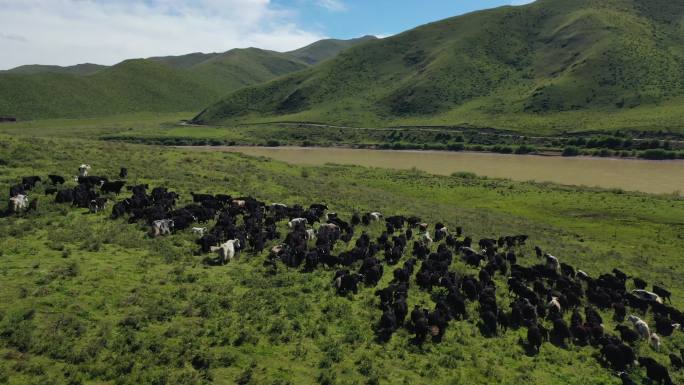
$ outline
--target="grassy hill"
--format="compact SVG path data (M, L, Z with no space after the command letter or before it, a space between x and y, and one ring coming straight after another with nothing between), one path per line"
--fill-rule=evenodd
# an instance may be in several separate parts
M361 43L378 39L374 36L367 35L357 39L344 40L332 39L321 40L299 49L288 52L286 53L310 64L315 64L333 57L340 53L342 51L360 43Z
M197 111L232 91L260 83L307 68L314 62L306 62L291 54L252 48L231 50L224 53L195 53L186 55L129 60L110 67L87 64L69 67L31 65L0 72L0 115L15 116L22 119L86 117L145 111L160 112ZM322 41L313 48L302 52L310 52L309 56L322 60L332 57L345 48L366 39L347 41Z
M593 121L579 118L592 115L610 116L622 122L621 117L638 108L641 116L650 116L652 120L637 119L638 128L682 130L678 119L665 120L662 114L649 113L656 107L676 114L684 92L682 77L684 69L683 34L679 22L684 14L684 3L659 0L540 0L527 6L498 8L469 14L426 25L389 38L370 42L350 49L320 66L268 83L235 92L197 117L197 122L220 123L239 121L310 121L354 125L419 125L424 124L493 126L501 128L591 129Z
M63 67L52 65L27 65L21 66L5 71L0 71L0 75L4 73L17 74L29 74L52 73L74 74L81 75L85 75L92 74L107 67L107 66L89 63L85 63L72 66Z

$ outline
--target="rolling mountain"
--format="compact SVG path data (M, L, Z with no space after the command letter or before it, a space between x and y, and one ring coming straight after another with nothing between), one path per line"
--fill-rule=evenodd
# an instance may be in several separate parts
M293 56L308 64L312 65L328 59L334 57L342 51L360 43L374 40L378 40L376 36L368 35L360 38L347 40L331 39L321 40L299 49L292 51L286 53Z
M26 65L18 67L5 71L0 71L0 74L6 73L17 74L27 74L50 73L62 73L84 75L92 74L102 69L107 68L107 66L89 63L85 63L72 66L63 67L52 65Z
M640 116L656 116L655 109L678 105L684 93L684 34L681 23L684 13L684 2L663 0L539 0L526 6L496 8L439 21L385 39L373 41L351 48L321 65L260 85L243 89L229 95L222 101L209 107L194 119L199 123L223 123L239 121L307 121L354 125L449 124L497 125L504 128L529 122L554 128L578 128L580 113L616 116L638 110Z
M363 38L348 41L324 40L289 54L253 48L231 50L224 53L194 53L186 55L127 60L111 67L87 64L68 67L31 65L0 72L0 116L8 115L24 119L103 116L120 113L149 111L156 112L196 111L237 89L271 80L281 76L308 68L319 61L329 59L344 49L367 40Z

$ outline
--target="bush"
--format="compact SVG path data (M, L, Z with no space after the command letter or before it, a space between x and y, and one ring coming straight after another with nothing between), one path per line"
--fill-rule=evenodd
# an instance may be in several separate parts
M266 144L267 147L279 147L281 145L279 141L277 140L268 140Z
M605 149L601 149L598 153L599 156L602 157L609 157L613 155L613 153L611 150Z
M670 151L666 151L662 149L650 149L643 152L639 155L640 158L652 160L656 160L677 159L677 153Z
M562 156L569 157L578 156L579 154L579 150L577 147L571 146L567 146L569 147L565 147L562 153Z
M467 172L459 171L460 172L455 172L450 175L453 177L464 179L477 179L477 175L476 174L471 172Z
M496 145L492 147L491 146L491 151L494 152L498 153L509 154L513 153L513 149L510 147L508 146Z
M515 149L515 154L527 154L534 153L537 151L535 147L527 145L522 145Z

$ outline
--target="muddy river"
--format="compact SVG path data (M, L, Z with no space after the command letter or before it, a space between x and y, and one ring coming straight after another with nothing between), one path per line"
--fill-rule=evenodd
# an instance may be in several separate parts
M568 185L579 185L608 188L620 188L624 190L652 193L672 193L676 191L684 192L684 161L656 161L625 159L579 157L562 157L523 155L511 155L487 153L427 151L404 151L334 148L279 147L275 148L259 147L196 147L196 149L237 152L255 156L263 156L294 164L305 165L322 165L327 163L346 164L395 169L408 169L415 168L434 174L447 175L461 171L494 178L507 178L520 181L545 181Z

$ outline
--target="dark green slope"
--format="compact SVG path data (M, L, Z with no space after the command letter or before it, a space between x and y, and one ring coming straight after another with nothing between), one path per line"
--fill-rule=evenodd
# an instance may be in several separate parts
M235 49L208 59L192 67L191 71L199 78L212 83L219 80L218 89L224 94L241 87L262 83L280 76L305 69L309 65L286 54L253 48Z
M85 63L72 66L65 67L53 65L26 65L18 67L5 71L0 71L0 74L6 73L17 74L28 74L51 73L73 74L84 75L92 74L107 67L107 66L89 63Z
M360 38L347 40L331 39L322 40L293 51L287 52L289 55L299 59L309 64L315 64L333 57L340 53L342 51L360 43L361 43L378 39L374 36L367 35Z
M150 111L155 112L189 111L198 110L239 88L265 82L287 74L308 68L309 64L290 54L252 48L231 50L227 52L208 54L196 53L180 56L157 57L146 59L128 60L111 67L88 65L69 67L47 66L24 66L8 71L0 71L0 115L15 116L22 119L100 116L128 112ZM322 58L339 53L337 42L323 42L319 47L318 57ZM325 49L328 44L336 45L333 49Z
M319 66L270 83L237 91L206 110L195 119L199 122L219 123L240 120L281 120L314 121L357 125L370 124L451 124L478 123L499 117L515 119L542 118L565 113L603 111L614 113L640 107L671 103L683 94L682 76L684 72L684 35L680 24L684 11L684 3L659 0L542 0L524 7L505 7L473 13L426 25L390 38L370 42L347 50L335 58Z
M154 62L139 60L131 60L88 76L48 73L35 74L30 76L13 74L0 76L0 115L12 115L22 118L49 117L78 117L114 114L122 112L153 111L166 112L177 111L180 107L190 109L219 95L193 80L185 73Z

